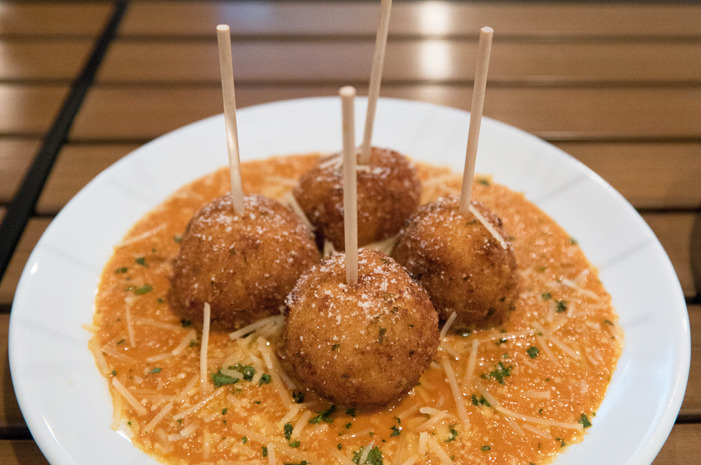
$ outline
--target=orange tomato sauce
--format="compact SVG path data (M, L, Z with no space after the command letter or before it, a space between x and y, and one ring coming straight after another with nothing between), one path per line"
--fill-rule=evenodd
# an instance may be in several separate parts
M291 463L450 464L538 464L548 462L568 445L582 441L603 399L622 348L623 336L610 298L576 241L524 196L479 177L473 196L501 217L518 262L520 294L515 311L502 327L472 332L453 327L443 339L435 360L412 391L383 410L347 409L327 403L294 379L277 352L283 325L282 317L272 317L247 334L210 333L206 354L206 373L201 373L202 335L190 322L181 320L165 302L172 259L178 254L178 241L192 215L202 206L229 189L228 171L223 169L183 187L137 223L117 246L101 277L96 298L95 334L90 344L98 366L109 382L115 413L113 427L127 431L135 445L163 463L198 463L215 465ZM302 173L314 163L318 154L281 157L242 164L243 189L283 200ZM445 168L422 164L417 167L424 186L422 203L459 191L461 178Z

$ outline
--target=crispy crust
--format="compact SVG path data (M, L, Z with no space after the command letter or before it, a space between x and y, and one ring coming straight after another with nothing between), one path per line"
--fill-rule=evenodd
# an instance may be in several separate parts
M319 253L310 230L288 209L276 201L256 194L244 197L245 210L243 215L234 215L231 199L228 194L214 200L194 215L182 237L180 251L173 263L173 272L170 278L171 286L168 293L168 301L182 318L201 326L204 302L211 305L211 328L217 330L231 330L240 328L261 318L279 313L283 307L285 297L294 285L300 274L319 260Z
M425 291L409 277L400 265L383 253L375 250L361 249L359 260L359 280L357 285L345 285L345 255L337 254L327 258L304 274L287 299L286 318L283 351L297 375L307 387L341 405L365 407L381 406L398 399L414 386L435 355L439 342L438 317Z
M357 179L358 223L358 241L361 246L387 238L396 234L403 222L418 206L421 193L421 184L414 167L407 158L395 151L373 147L371 153L369 165L359 168ZM331 241L337 250L344 250L343 187L342 166L338 154L326 157L322 157L317 164L300 178L298 186L293 190L293 194L306 215L315 227L320 240L327 239Z
M505 249L475 217L472 213L464 215L459 212L458 197L450 197L423 206L407 221L398 235L396 244L391 256L404 266L415 279L425 287L442 319L446 319L455 311L457 315L452 328L481 328L501 324L512 310L518 295L518 277L515 258L511 244ZM473 202L474 207L505 237L500 219L481 204Z

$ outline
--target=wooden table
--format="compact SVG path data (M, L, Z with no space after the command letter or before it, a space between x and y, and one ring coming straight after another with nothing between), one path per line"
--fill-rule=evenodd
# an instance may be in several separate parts
M214 26L219 23L231 24L239 106L297 97L335 94L341 85L354 84L362 95L367 87L377 19L377 1L311 1L167 2L128 1L71 3L0 3L0 241L0 351L0 464L47 463L27 430L13 392L7 356L8 323L16 284L30 251L52 219L73 195L99 172L140 145L175 128L222 111ZM394 2L382 92L384 96L421 100L469 109L478 29L487 24L496 30L485 114L540 136L575 156L619 190L637 209L659 237L675 268L687 301L692 333L692 361L688 387L677 423L654 464L686 464L701 460L701 157L701 5L655 2L605 4L601 3L403 2Z

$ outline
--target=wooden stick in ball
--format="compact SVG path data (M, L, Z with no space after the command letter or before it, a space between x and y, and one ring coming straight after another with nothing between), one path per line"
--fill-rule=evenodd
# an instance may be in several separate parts
M342 105L343 145L343 190L345 247L346 261L346 284L356 284L358 279L358 246L357 223L357 185L354 110L354 100L356 93L355 88L348 86L339 89Z

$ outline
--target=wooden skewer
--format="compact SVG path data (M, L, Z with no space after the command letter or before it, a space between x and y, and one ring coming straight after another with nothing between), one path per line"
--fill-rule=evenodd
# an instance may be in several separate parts
M239 147L238 143L234 81L231 48L230 29L228 25L218 25L216 28L217 34L223 101L229 162L232 201L234 209L234 213L238 215L243 214L244 210L243 194L240 169Z
M354 100L356 93L355 88L347 86L340 89L339 93L341 98L342 106L343 138L343 185L344 219L345 250L346 258L346 284L356 284L358 279L358 247L357 224L357 185L354 114Z
M364 132L364 136L360 152L359 163L364 164L368 163L371 151L371 142L373 131L376 108L379 95L382 75L388 32L392 0L382 0L381 3L380 23L376 37L376 41L369 87L366 117Z
M469 211L475 167L478 143L486 89L486 85L490 56L493 33L493 29L489 27L483 27L480 32L475 80L474 85L466 153L465 165L464 169L460 202L460 212L465 214Z

